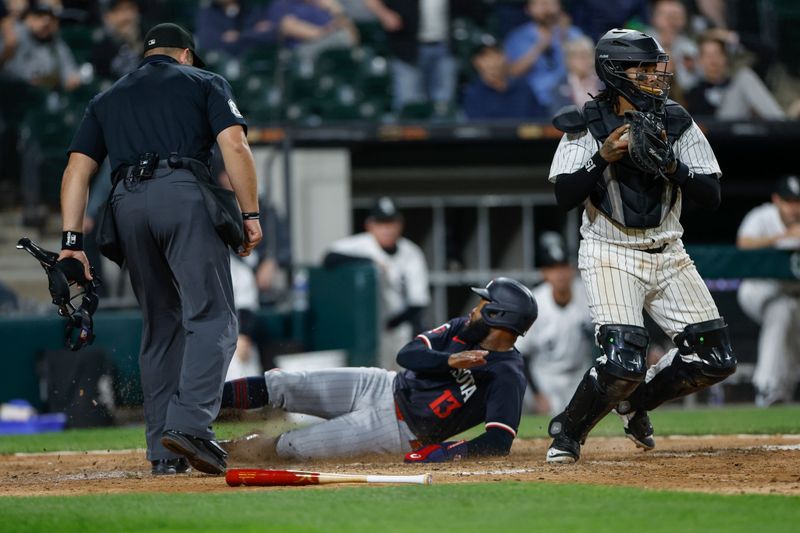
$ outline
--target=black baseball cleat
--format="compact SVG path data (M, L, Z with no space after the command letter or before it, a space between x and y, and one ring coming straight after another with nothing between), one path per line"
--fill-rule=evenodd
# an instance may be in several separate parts
M192 467L201 472L216 475L225 474L227 454L216 441L197 437L175 430L165 430L162 435L161 444L171 451L183 455Z
M647 451L654 449L656 445L654 437L654 430L646 411L639 410L624 414L620 413L618 408L617 413L622 420L626 437L630 439L637 447Z
M191 472L191 466L185 457L178 458L155 460L151 461L152 467L151 475L169 475L189 473Z
M556 435L547 452L546 459L546 463L561 464L569 464L577 462L580 456L580 443L574 440L563 433Z

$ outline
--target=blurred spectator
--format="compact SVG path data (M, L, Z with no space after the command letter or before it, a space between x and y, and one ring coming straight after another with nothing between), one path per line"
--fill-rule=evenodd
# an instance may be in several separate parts
M731 65L736 67L742 64L749 66L757 73L762 80L766 80L768 71L774 61L775 51L759 34L750 34L738 31L731 25L731 21L736 15L736 3L727 2L723 0L695 0L693 13L690 19L689 25L690 33L697 39L704 35L711 36L723 42L731 59Z
M564 410L586 370L590 367L594 344L593 339L594 330L589 312L584 285L575 268L570 261L565 243L561 235L554 232L546 232L541 235L537 257L544 281L532 291L539 306L539 316L531 331L525 336L518 339L516 346L525 358L530 388L534 393L537 412L554 415Z
M531 21L513 31L505 41L504 50L510 62L510 71L512 76L526 79L540 105L548 109L552 105L556 87L565 80L567 75L565 57L563 48L565 43L582 35L581 31L576 27L571 25L568 18L562 10L559 0L529 0L527 6Z
M377 200L365 223L366 232L343 238L332 243L328 248L323 262L326 267L364 259L373 261L379 271L382 301L381 309L384 328L382 336L378 365L387 369L397 369L396 356L400 349L422 330L421 319L422 312L430 304L430 297L427 264L422 250L413 242L402 236L404 223L402 215L391 198L383 197Z
M139 5L133 0L112 0L103 16L103 24L102 35L96 42L92 48L90 59L96 76L102 79L108 79L115 80L136 69L140 63L143 49L140 20Z
M687 108L692 115L698 117L714 117L718 119L729 120L758 118L775 120L785 118L785 113L776 100L758 76L748 67L742 67L732 74L729 65L729 59L724 43L713 35L704 34L700 39L698 60L702 75L700 81L686 96Z
M260 5L243 4L237 0L213 0L210 4L197 11L195 21L195 31L200 49L210 51L220 51L232 56L239 57L255 46L275 42L275 26L269 18L266 8Z
M544 117L544 111L538 104L530 88L524 79L510 77L509 65L503 53L491 40L478 49L471 60L478 75L464 87L463 100L463 109L467 118L472 120L489 119L535 119Z
M358 31L337 0L274 0L268 7L268 17L278 32L279 40L284 46L295 49L299 57L314 58L323 50L333 48L344 48L354 46L358 41Z
M519 1L515 2L494 2L492 6L493 34L502 42L511 31L524 24L530 21L530 17L528 16L525 1Z
M641 29L650 19L650 0L571 0L568 4L570 15L574 24L578 27L595 42L610 29L619 28Z
M450 50L451 22L457 16L464 15L474 18L476 8L474 2L467 0L364 0L365 4L377 17L386 33L390 52L393 89L393 109L398 112L406 104L427 101L432 102L437 112L444 115L454 99L457 80L456 62Z
M687 14L685 4L680 0L659 0L654 3L650 20L651 28L648 33L654 37L662 46L670 57L667 67L668 71L674 74L669 97L683 104L685 92L693 87L698 81L696 59L698 51L695 41L686 34L687 20Z
M49 89L62 88L69 91L79 87L81 81L73 54L68 47L58 36L59 22L57 15L51 7L43 4L33 4L26 10L21 23L17 24L14 31L17 39L4 42L0 57L8 57L3 67L3 72L12 77L20 79L37 86Z
M377 22L377 18L373 12L366 6L365 0L338 0L347 15L353 21L358 23L373 22Z
M761 325L758 343L758 358L753 377L753 383L756 389L756 405L764 407L783 402L793 402L800 366L800 281L759 280L744 280L741 284L737 295L740 306L749 317ZM780 178L771 198L771 203L766 203L751 210L744 218L739 228L736 245L742 249L778 248L800 250L800 177L793 175Z
M564 105L574 104L581 110L586 102L592 99L592 95L597 95L603 89L603 85L596 73L594 61L594 43L587 36L581 36L564 44L564 51L566 58L567 77L554 90L553 99L547 115L551 117Z

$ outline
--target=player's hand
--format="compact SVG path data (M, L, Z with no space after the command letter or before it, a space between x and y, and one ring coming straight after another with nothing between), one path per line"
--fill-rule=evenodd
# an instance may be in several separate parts
M244 241L238 253L238 255L243 257L248 256L255 247L262 239L262 232L259 220L255 219L251 220L243 220L244 235Z
M452 368L463 369L467 369L479 366L482 366L486 364L485 358L489 352L485 350L469 350L450 355L448 359L448 365Z
M612 132L607 138L601 147L599 151L602 158L610 164L622 158L628 149L628 140L626 134L631 125L624 124Z
M403 18L396 12L388 9L379 16L379 21L383 27L387 32L395 32L401 30L403 27Z
M795 223L788 226L785 233L782 238L800 238L800 223Z
M454 442L451 441L428 445L418 449L405 455L404 463L436 463L462 459L466 457L467 453L467 445L465 440Z

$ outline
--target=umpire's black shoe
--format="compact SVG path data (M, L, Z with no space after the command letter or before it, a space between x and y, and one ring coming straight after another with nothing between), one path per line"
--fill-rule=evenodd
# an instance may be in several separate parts
M654 449L656 445L654 437L654 430L646 411L640 410L624 414L620 413L620 407L616 410L623 422L624 430L627 438L634 442L637 447L647 451Z
M152 467L152 475L170 475L187 473L191 473L191 467L185 457L179 458L155 460L151 461Z
M216 441L192 436L177 430L165 430L162 435L161 443L168 449L176 453L183 455L194 468L201 472L217 475L225 474L227 453L222 449Z
M556 435L547 452L546 459L546 463L567 464L578 462L580 455L580 443L563 433L560 433Z

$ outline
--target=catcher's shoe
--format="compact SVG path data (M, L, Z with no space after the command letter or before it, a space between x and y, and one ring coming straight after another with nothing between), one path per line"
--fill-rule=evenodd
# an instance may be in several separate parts
M561 432L560 434L556 435L547 452L546 459L546 463L563 464L569 464L577 462L580 456L580 443L576 441Z
M626 437L635 443L636 447L641 448L646 452L655 448L656 444L654 437L654 430L646 411L642 410L635 411L623 414L617 409L616 411L622 420Z
M183 455L192 467L201 472L217 475L225 474L226 464L227 452L221 448L219 444L213 440L196 437L177 430L165 430L162 435L161 443L168 449L176 453Z

